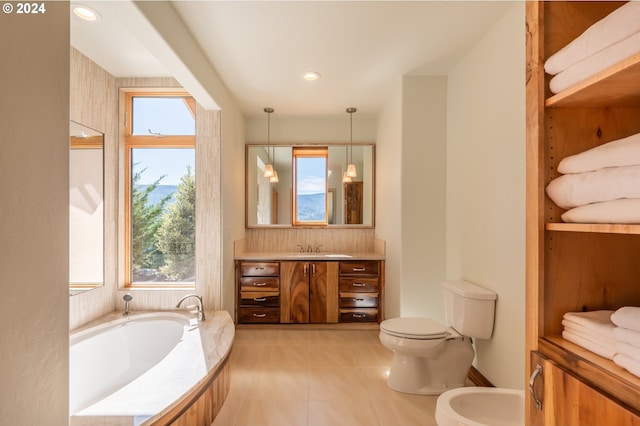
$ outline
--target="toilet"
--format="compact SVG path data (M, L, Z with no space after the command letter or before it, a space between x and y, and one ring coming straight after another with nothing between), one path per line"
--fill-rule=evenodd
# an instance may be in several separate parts
M487 387L467 387L450 390L438 396L436 406L435 417L438 426L525 426L524 390Z
M466 281L457 281L446 281L442 284L447 325L445 326L432 319L423 317L407 317L387 319L381 322L379 337L381 344L394 353L387 384L390 388L403 393L430 395L439 395L448 390L464 386L475 354L471 338L490 339L493 330L496 293Z

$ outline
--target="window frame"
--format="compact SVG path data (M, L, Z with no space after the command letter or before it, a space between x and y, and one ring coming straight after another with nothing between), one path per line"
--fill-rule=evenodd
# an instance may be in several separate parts
M293 166L292 170L293 174L293 182L292 189L293 193L292 200L292 226L301 227L326 227L328 224L328 170L328 157L329 151L327 146L320 147L293 147L292 152ZM298 191L297 187L298 183L297 162L297 158L324 158L325 164L324 168L325 170L325 186L324 190L325 198L325 216L324 221L299 221L297 214L297 201Z
M195 150L196 146L195 128L194 135L163 135L159 137L155 135L132 135L133 105L133 97L156 97L160 98L175 97L184 98L187 107L195 119L195 100L189 93L182 91L127 91L123 93L125 97L124 142L124 192L124 277L123 287L129 288L193 289L196 285L195 281L186 285L179 285L169 282L151 282L137 283L132 281L131 248L132 244L131 202L132 174L131 153L133 149L148 148L162 149L191 148Z

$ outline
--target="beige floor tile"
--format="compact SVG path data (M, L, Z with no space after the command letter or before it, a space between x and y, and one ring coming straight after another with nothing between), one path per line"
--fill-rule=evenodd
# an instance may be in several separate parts
M268 343L273 344L309 344L309 334L307 330L299 330L275 329L270 330L265 330L264 333Z
M234 339L234 346L238 344L250 344L259 345L264 344L267 338L267 335L264 330L244 329L236 329Z
M309 426L380 426L374 407L369 399L353 399L348 399L321 401L309 400Z
M376 345L353 346L357 364L362 367L389 367L393 358L393 352L385 348L380 344Z
M307 425L308 421L308 401L258 400L246 400L240 410L235 426L253 426L257 425L266 426L296 426Z
M364 373L354 368L311 368L309 379L309 399L314 400L336 400L356 397L363 398L367 398L367 390Z
M261 353L259 362L262 368L304 368L309 367L309 344L266 344Z
M398 398L380 399L374 401L374 406L381 426L436 426L434 415L435 411L435 401L438 396L412 396L408 397L400 396Z
M274 400L306 400L309 396L309 376L308 369L304 368L289 368L287 369L274 368L270 369L264 369L258 373L252 382L247 392L247 399Z
M220 411L211 426L234 426L239 413L241 412L241 408L244 402L247 389L235 389L232 387Z
M357 366L354 353L350 346L337 344L330 345L312 344L309 345L309 365L312 367L355 367Z
M351 345L353 342L353 337L350 330L309 330L309 344L332 345Z

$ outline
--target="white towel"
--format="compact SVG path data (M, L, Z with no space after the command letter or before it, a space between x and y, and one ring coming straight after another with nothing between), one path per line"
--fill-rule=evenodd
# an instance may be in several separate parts
M589 223L612 224L640 224L640 199L636 198L630 198L628 199L621 199L602 202L589 204L573 208L560 215L563 221L569 223Z
M616 346L616 353L623 354L627 356L637 362L640 362L640 348L634 346L624 342L618 342Z
M546 191L550 198L561 208L568 209L592 203L608 201L624 198L640 198L640 164L635 166L611 167L589 172L563 175L550 182L547 186Z
M617 326L629 329L636 331L640 331L640 307L626 306L628 307L623 307L615 311L611 316L611 321Z
M625 328L621 327L615 327L613 331L614 337L617 341L627 343L636 347L640 348L640 332Z
M593 54L570 66L561 72L555 75L549 82L549 87L552 93L558 93L569 88L574 85L640 52L640 31L598 52Z
M598 355L608 359L612 359L616 352L615 346L608 345L605 343L599 342L595 342L584 336L577 333L571 331L563 330L562 335L564 339L584 348Z
M607 167L627 166L640 164L640 132L621 139L614 140L577 154L566 157L559 162L557 169L559 173L566 174L571 174L597 170Z
M640 31L640 1L630 1L612 12L602 19L592 25L578 37L547 59L544 66L547 73L554 75L562 71L571 65L599 51L604 48L628 37L633 34Z
M564 319L562 323L564 330L572 332L585 337L595 342L601 342L611 347L615 347L619 341L615 338L613 334L613 329L616 327L612 325L612 330L608 333L602 333L596 328L586 326Z
M634 360L628 356L624 354L616 354L613 359L616 364L625 369L636 376L640 377L640 362Z
M568 312L564 314L563 319L569 321L579 324L592 329L597 332L610 337L613 338L613 332L614 326L611 320L611 315L615 312L612 310L594 310L596 311L578 312Z

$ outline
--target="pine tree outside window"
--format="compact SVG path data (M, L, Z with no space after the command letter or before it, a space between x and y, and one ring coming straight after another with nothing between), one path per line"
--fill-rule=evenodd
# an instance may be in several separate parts
M125 177L126 181L125 190L125 282L125 286L150 287L158 286L177 288L194 287L195 283L195 101L186 94L127 93L126 98Z

